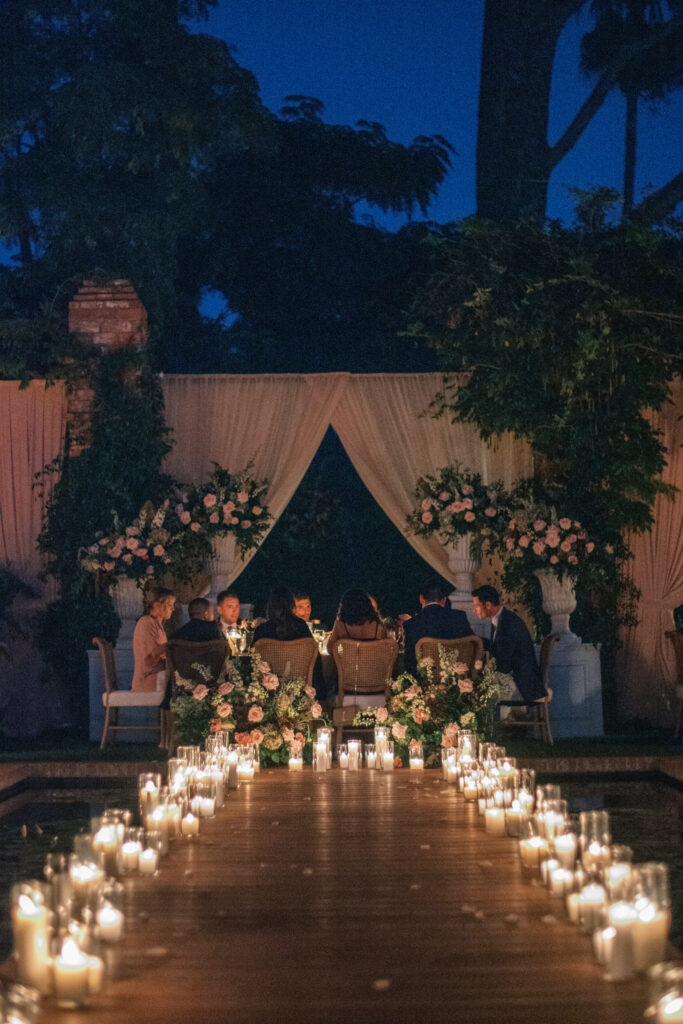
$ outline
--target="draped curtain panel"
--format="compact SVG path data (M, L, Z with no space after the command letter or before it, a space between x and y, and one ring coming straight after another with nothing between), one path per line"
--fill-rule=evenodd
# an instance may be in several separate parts
M531 451L528 446L509 435L500 438L497 446L490 446L482 441L476 428L468 424L452 423L447 415L436 418L428 414L430 403L443 386L441 374L421 374L395 374L351 375L331 419L331 424L338 434L353 465L373 496L400 532L405 534L406 518L414 503L415 484L418 477L456 462L481 473L486 483L501 479L506 486L533 472ZM454 575L448 564L449 553L435 537L427 538L406 534L408 540L422 558L444 577L454 583Z
M390 374L356 375L340 373L316 375L233 376L229 375L166 376L163 380L167 424L173 429L174 447L165 464L168 471L181 480L197 481L209 475L212 460L235 472L252 460L254 475L269 477L270 509L277 520L293 495L329 425L336 430L358 474L396 527L404 533L406 516L412 506L416 477L456 461L481 472L486 481L501 479L507 484L533 471L529 446L506 435L495 448L484 444L473 426L451 423L447 416L435 419L426 412L444 380L440 374ZM453 574L448 565L448 553L436 539L408 537L417 551L437 571L453 581ZM250 556L236 565L232 578L242 571Z
M43 590L37 579L43 565L35 542L41 528L44 505L39 489L34 487L35 475L60 454L63 448L66 420L66 396L64 387L60 384L47 388L44 381L34 381L22 390L16 381L0 381L0 526L0 562L26 582ZM45 496L49 495L49 485L52 481L48 477Z
M275 522L288 504L321 442L330 420L330 416L345 386L346 375L283 375L234 375L171 375L163 377L163 389L166 408L166 422L173 431L174 446L166 461L165 469L179 480L195 483L207 478L215 461L231 472L240 471L253 461L252 475L269 480L269 507ZM236 561L226 583L231 582L246 566L255 551Z
M663 481L677 487L679 491L674 501L659 495L654 506L654 525L651 533L631 535L629 542L634 556L631 566L632 578L641 593L638 611L639 622L637 627L624 631L617 661L618 671L619 712L622 718L643 718L665 727L672 724L672 704L676 679L675 650L664 633L674 628L673 610L683 603L683 516L681 510L683 490L683 383L679 377L671 388L672 403L649 415L650 422L661 431L661 439L667 450L667 465L662 475Z

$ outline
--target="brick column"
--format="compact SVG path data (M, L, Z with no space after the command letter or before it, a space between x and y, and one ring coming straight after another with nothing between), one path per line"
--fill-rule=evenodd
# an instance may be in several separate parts
M142 348L147 340L147 313L130 280L114 280L105 284L85 281L69 305L68 321L69 331L78 337L83 343L91 345L103 352L116 350ZM71 388L67 401L67 418L70 456L76 456L87 446L89 439L93 391L86 381Z

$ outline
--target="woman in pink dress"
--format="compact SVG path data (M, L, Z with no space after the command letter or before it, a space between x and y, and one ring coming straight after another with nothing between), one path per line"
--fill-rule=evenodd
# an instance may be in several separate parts
M148 614L142 616L136 624L133 637L134 671L131 689L135 691L153 691L166 689L166 645L167 639L163 624L173 613L176 598L172 591L165 588L158 587L152 589L149 594L150 609Z

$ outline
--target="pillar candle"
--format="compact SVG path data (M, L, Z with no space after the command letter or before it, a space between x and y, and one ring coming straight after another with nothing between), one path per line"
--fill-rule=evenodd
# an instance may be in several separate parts
M641 972L665 959L667 942L670 925L670 915L668 911L660 909L650 900L643 899L638 901L636 905L637 915L633 930L633 947L634 967L635 971Z
M79 1005L85 1002L89 993L89 957L82 952L73 938L65 938L60 954L55 958L53 975L55 996L58 1004L70 1006Z
M657 1007L656 1024L669 1024L683 1022L683 997L669 993L661 999Z
M122 938L124 919L122 912L108 902L101 907L97 913L97 933L100 939L107 942L118 942Z
M389 751L384 751L382 758L382 769L388 772L393 771L394 767L394 757L393 752Z
M376 764L377 756L375 751L369 751L366 755L367 769L376 769Z
M343 752L339 754L339 765L340 769L348 769L349 765L349 756L348 752Z
M419 771L424 769L424 761L422 757L412 757L412 755L409 759L409 764L410 770L415 770Z
M27 894L21 893L12 911L12 920L15 952L17 957L18 976L21 984L35 988L44 994L49 988L49 969L47 911L44 905L36 902Z
M519 847L521 860L524 867L529 868L538 868L540 861L541 855L547 851L548 847L547 841L543 838L539 836L530 837L532 838L520 840Z
M553 844L556 859L559 861L563 868L573 871L576 862L577 848L578 843L576 835L572 833L564 833L555 837Z
M193 837L199 834L199 819L190 812L182 819L181 826L181 835L185 837Z
M302 757L298 756L294 756L289 758L288 767L290 771L303 771L303 761Z
M587 932L591 932L600 925L606 900L606 893L604 888L595 882L583 887L579 895L579 916L582 928Z
M487 833L495 835L505 835L506 830L505 825L505 810L501 807L487 807L485 813L485 829Z

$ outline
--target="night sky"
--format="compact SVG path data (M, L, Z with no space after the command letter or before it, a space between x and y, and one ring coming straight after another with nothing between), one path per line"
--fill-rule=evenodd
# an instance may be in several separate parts
M384 124L391 139L409 144L417 134L443 134L457 150L450 175L429 212L430 219L446 222L474 212L476 125L484 0L222 0L202 29L225 39L234 49L236 60L256 74L266 106L277 111L288 94L315 96L326 105L326 121L350 125L362 118ZM609 185L621 189L623 170L624 99L615 90L572 152L562 162L552 177L548 215L568 219L572 210L565 186ZM666 183L683 165L683 90L653 111L641 102L636 193ZM593 84L578 72L579 40L589 24L587 17L570 22L558 47L550 123L551 143L563 131ZM374 210L378 221L397 227L398 219L384 219Z

